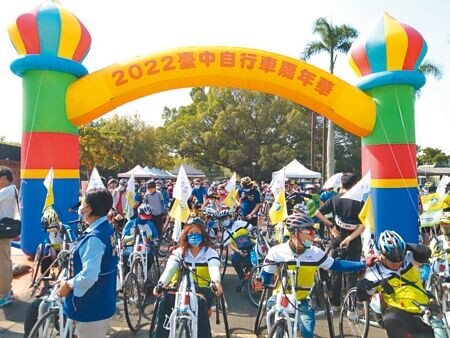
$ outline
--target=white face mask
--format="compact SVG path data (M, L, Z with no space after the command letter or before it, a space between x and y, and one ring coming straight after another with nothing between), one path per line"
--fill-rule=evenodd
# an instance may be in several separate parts
M196 189L200 188L200 185L196 185L198 184L194 185L194 186Z
M121 185L119 188L119 191L125 191L126 187Z

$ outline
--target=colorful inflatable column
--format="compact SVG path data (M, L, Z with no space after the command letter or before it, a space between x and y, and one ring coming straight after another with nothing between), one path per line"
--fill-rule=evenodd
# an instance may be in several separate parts
M415 93L425 82L425 76L417 70L427 51L427 46L422 36L410 26L399 22L385 13L367 38L357 39L349 52L350 63L357 75L362 77L358 86L375 100L377 107L377 114L375 128L370 136L362 138L362 169L364 174L370 169L372 174L371 186L376 236L381 232L388 229L397 231L408 242L418 242L418 200L414 110Z
M78 202L79 190L79 143L78 128L71 124L67 118L65 101L67 88L71 83L88 72L81 63L89 51L91 41L90 34L81 22L71 13L53 2L46 2L30 12L22 15L9 27L10 38L18 54L24 56L12 63L11 70L23 79L23 130L21 154L21 167L22 233L21 240L22 250L27 254L34 254L36 248L45 236L40 223L46 192L43 181L50 168L54 169L54 181L53 188L55 200L55 208L64 223L77 217L68 213L68 208Z

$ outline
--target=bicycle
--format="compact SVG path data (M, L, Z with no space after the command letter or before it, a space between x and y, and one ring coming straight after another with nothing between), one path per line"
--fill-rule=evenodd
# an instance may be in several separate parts
M158 293L164 292L169 293L175 293L175 301L173 309L169 316L163 324L164 328L170 332L169 335L170 338L198 338L198 297L205 297L196 292L196 287L193 276L195 272L185 264L183 260L180 263L180 269L178 279L178 288L164 288L161 283L156 286ZM229 337L229 330L224 299L222 295L220 301L227 337ZM160 300L157 300L151 322L150 329L152 333L156 324L156 316L158 309ZM219 309L217 305L216 314L218 314ZM217 316L216 321L220 321ZM198 278L202 277L197 275Z
M30 331L29 338L55 337L66 338L70 338L74 336L74 322L65 316L63 310L63 299L58 296L58 282L67 279L69 276L70 266L70 259L71 253L67 250L61 250L58 255L57 259L53 264L60 262L62 270L50 293L44 296L38 308L38 320Z

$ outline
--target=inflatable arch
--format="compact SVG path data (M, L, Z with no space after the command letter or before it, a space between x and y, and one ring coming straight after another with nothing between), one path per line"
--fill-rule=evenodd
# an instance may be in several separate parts
M349 54L352 67L361 78L359 88L352 86L329 73L299 60L261 50L229 47L203 47L175 49L113 65L89 74L81 63L89 51L91 38L81 20L55 2L46 2L33 11L19 16L9 28L9 35L16 50L21 57L12 63L11 70L23 79L24 96L21 171L22 228L21 245L25 254L33 254L38 244L44 237L40 223L46 192L43 181L49 169L53 166L55 206L65 222L76 216L68 214L67 209L78 201L79 187L79 144L78 127L99 117L116 107L132 100L154 93L177 88L199 86L213 86L234 87L261 91L284 97L322 114L349 132L362 137L362 172L372 171L371 185L376 233L388 228L401 232L407 241L417 242L417 202L416 157L414 119L414 98L416 89L425 84L424 76L416 70L426 53L426 45L421 35L412 28L384 14L372 34L366 39L356 41Z

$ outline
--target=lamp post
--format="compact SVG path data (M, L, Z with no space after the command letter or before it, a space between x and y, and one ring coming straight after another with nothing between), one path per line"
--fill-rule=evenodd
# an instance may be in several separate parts
M251 162L252 166L252 178L254 181L255 177L254 177L255 175L255 167L257 163L254 161Z

